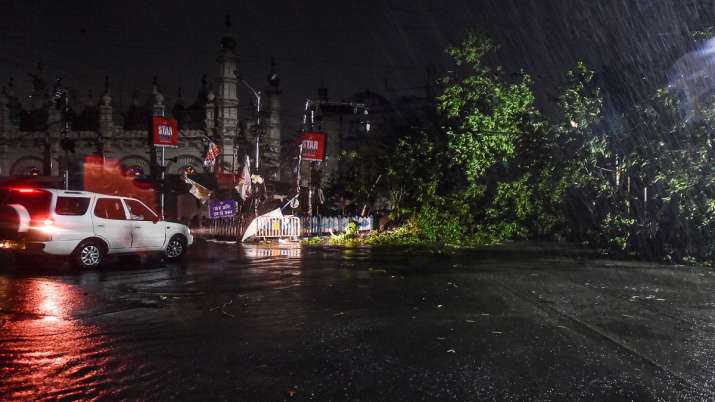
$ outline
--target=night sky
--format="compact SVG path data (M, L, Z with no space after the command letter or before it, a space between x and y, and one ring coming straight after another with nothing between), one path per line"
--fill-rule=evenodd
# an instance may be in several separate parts
M187 103L195 99L202 74L214 75L219 41L224 32L224 15L231 14L240 60L241 75L255 86L264 86L272 55L277 59L284 95L284 123L296 128L305 98L315 96L317 87L327 86L331 99L340 99L367 88L391 98L403 95L421 95L426 78L425 67L433 63L439 77L452 68L444 54L444 47L461 39L467 29L474 28L493 38L501 47L495 58L510 73L523 68L534 77L540 100L544 103L563 79L565 71L580 58L601 74L606 92L618 93L634 79L662 84L671 65L692 46L691 33L715 23L714 1L675 0L669 1L564 0L388 1L240 1L224 2L132 1L0 1L0 83L14 75L18 95L28 95L31 84L27 73L35 71L38 60L45 65L45 78L51 83L59 75L84 98L89 87L93 88L95 98L101 94L104 75L110 76L115 106L127 106L134 88L145 98L151 90L152 76L157 75L170 108L181 86ZM249 102L248 91L241 89L242 102Z

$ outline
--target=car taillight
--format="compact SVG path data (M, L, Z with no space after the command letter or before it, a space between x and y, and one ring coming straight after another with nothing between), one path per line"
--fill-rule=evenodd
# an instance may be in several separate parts
M62 231L62 229L55 225L54 220L48 218L31 221L30 229L34 229L32 231L39 234L49 235L56 234ZM36 240L45 239L45 236L42 236ZM49 240L49 238L46 239Z
M12 187L8 190L15 191L25 194L37 193L41 193L43 191L38 189L27 187Z

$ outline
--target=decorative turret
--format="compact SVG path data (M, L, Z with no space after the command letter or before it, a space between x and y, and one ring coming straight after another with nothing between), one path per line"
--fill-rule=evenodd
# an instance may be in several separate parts
M280 87L280 79L276 70L276 61L274 57L271 57L271 65L267 80L268 85L265 91L267 98L267 118L265 122L266 129L265 150L263 159L264 161L263 167L269 180L275 182L280 181L281 140L281 133L280 110L281 106L280 99L281 92Z
M85 108L94 108L96 105L95 99L94 98L92 89L88 89L86 101L85 99Z
M215 81L216 85L216 117L215 137L221 149L220 169L235 167L238 165L233 161L236 142L238 123L238 112L239 100L237 91L238 87L238 58L235 52L237 45L232 33L230 18L227 14L225 22L226 32L221 40L219 56L217 57L218 67L218 74ZM208 117L208 104L207 106L207 121Z
M9 97L8 99L6 87L3 86L1 90L0 91L0 108L7 108L9 101Z
M132 93L132 106L137 107L141 107L141 102L139 98L138 90L135 88Z
M135 88L132 93L131 103L128 109L124 114L124 129L129 130L142 130L148 128L148 117L151 116L151 110L147 109L151 107L152 99L149 100L149 105L142 104L137 89Z
M111 136L113 128L113 109L111 103L112 99L110 91L109 77L106 75L104 83L104 92L101 99L101 103L99 107L99 126L102 136L107 137Z
M152 93L152 116L164 116L165 110L164 101L164 97L162 93L156 76L154 75L152 85L153 86Z
M8 145L5 139L6 138L11 127L10 120L10 111L9 104L10 100L8 96L6 88L2 87L0 94L0 175L8 175L8 169L9 165L8 160Z
M11 99L15 97L14 84L14 78L11 76L8 81L6 92L6 95L10 101Z
M0 138L4 136L9 130L11 126L10 121L9 97L7 95L7 91L5 87L2 87L2 89L0 92Z
M216 114L215 95L212 88L209 88L206 94L205 107L205 127L208 135L212 136L212 138L215 138L214 130L216 127Z
M81 131L95 131L99 130L99 112L96 101L93 95L93 92L90 88L87 93L81 113L76 117L72 117L73 125L74 128Z
M267 77L267 80L270 87L278 89L280 85L280 79L276 71L276 62L275 57L271 56L271 68L269 73Z
M36 72L28 74L32 80L33 90L30 96L31 102L31 108L35 110L44 109L47 105L48 98L47 87L47 83L43 77L43 67L41 63L38 63Z
M172 113L173 117L177 120L179 127L181 128L185 127L187 116L186 109L184 105L183 92L181 87L179 87L177 93L177 98L175 103L172 109Z
M19 126L21 117L22 108L20 103L15 93L14 78L11 76L8 80L6 88L6 94L8 101L9 117L11 124L15 127Z

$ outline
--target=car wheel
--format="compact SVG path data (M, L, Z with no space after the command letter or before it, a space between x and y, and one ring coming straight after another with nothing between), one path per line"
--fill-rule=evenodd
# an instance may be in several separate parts
M104 258L104 252L102 246L92 240L81 244L76 250L73 256L75 265L81 269L92 270L99 268Z
M167 261L176 261L180 259L185 255L186 251L186 240L181 236L176 235L172 237L167 245L164 255Z

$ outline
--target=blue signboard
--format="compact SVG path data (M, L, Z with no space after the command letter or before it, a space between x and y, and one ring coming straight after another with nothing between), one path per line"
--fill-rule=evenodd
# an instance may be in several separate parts
M223 201L209 201L208 205L209 211L209 219L228 218L233 217L237 214L238 206L238 202L234 200L227 200Z

